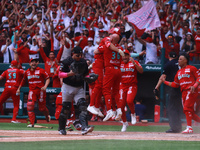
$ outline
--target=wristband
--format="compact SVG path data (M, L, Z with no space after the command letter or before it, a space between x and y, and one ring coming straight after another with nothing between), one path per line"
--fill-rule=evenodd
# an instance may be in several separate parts
M59 75L58 73L59 78L64 78L68 77L67 73L59 71Z
M195 89L197 88L198 84L197 82L192 86L196 88Z

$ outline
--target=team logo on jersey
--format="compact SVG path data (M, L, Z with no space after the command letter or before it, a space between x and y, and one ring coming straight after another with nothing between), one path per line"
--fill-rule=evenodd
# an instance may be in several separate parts
M35 73L36 74L40 74L40 70L36 70Z
M124 64L121 64L121 67L124 68Z
M186 68L188 69L185 69L185 73L189 73L190 72L190 68Z
M131 67L135 65L133 63L129 63L129 67Z

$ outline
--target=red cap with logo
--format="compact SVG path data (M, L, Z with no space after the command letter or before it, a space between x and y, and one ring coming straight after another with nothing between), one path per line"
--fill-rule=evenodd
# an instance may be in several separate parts
M18 64L19 63L15 60L11 61L11 63L12 66L17 66Z
M130 52L126 49L125 49L122 51L126 54L130 55Z
M120 30L121 29L114 27L116 28L112 28L109 30L109 34L116 34L121 35Z

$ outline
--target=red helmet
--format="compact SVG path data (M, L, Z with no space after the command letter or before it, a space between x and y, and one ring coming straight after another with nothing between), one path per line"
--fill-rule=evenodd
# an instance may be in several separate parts
M116 34L121 35L120 29L115 27L113 29L112 27L109 31L109 34Z

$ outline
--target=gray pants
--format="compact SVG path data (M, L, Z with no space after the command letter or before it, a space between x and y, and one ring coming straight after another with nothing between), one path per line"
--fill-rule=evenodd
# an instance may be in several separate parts
M179 88L174 88L166 86L165 87L166 97L167 97L169 98L166 98L167 104L167 111L169 119L169 124L171 129L177 131L181 131L182 129L181 120L181 116L183 113L183 111L181 99L181 93Z
M62 93L62 102L73 102L74 99L75 104L77 104L78 100L82 98L86 99L85 98L85 92L82 86L80 87L75 87L68 85L64 83L63 84L61 89Z

